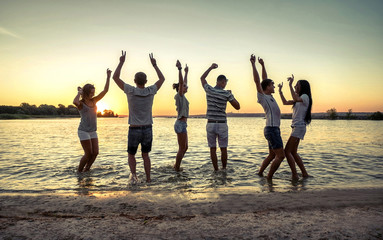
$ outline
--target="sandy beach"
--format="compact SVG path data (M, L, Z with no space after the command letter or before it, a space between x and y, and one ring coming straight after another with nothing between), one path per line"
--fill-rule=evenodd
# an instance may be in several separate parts
M57 194L53 195L5 194L0 195L0 239L383 239L383 189L358 189L261 193L249 193L249 190L219 189L204 193L148 192L117 192L97 193L87 196Z

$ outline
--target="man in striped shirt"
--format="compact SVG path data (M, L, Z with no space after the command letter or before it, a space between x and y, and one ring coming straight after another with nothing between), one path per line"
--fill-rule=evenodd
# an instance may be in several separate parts
M218 169L218 164L216 150L216 141L218 137L219 146L221 150L221 155L222 169L226 169L227 161L228 130L226 118L226 106L228 101L236 110L240 110L240 105L233 95L230 90L223 90L226 86L228 79L223 75L219 75L217 79L216 85L217 86L213 87L207 83L206 78L211 70L215 69L219 66L217 64L213 63L206 71L201 77L201 82L204 89L206 93L207 103L207 112L206 116L208 120L207 127L206 125L208 144L210 148L210 155L214 169L217 171Z

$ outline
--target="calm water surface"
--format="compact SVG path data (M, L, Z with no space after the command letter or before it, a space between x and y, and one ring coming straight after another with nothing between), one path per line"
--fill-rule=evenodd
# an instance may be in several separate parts
M383 122L379 121L314 120L308 129L305 139L300 145L299 152L311 177L297 182L290 182L291 172L285 159L275 175L272 184L256 174L261 163L268 153L267 143L263 135L265 120L261 118L228 118L229 127L228 170L215 172L211 163L206 138L206 119L188 119L189 148L182 163L183 172L175 173L172 168L178 148L176 136L173 129L175 118L155 118L153 128L154 140L151 154L152 166L152 184L144 184L145 177L142 158L137 154L137 172L142 183L135 185L129 185L129 170L126 153L128 125L126 118L100 118L98 122L100 153L89 173L78 174L76 170L83 152L77 136L78 119L0 120L0 193L60 193L65 192L83 194L104 191L139 191L148 189L155 191L204 191L219 188L235 189L244 188L257 192L264 191L283 191L337 188L350 188L381 187L383 183ZM282 120L281 125L282 138L285 143L291 132L290 124L292 120Z

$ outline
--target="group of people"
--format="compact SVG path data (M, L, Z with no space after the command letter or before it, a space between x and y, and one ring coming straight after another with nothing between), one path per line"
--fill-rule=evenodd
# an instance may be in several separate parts
M256 66L256 57L251 55L250 60L253 71L253 77L256 85L258 102L262 105L266 115L266 126L263 131L269 147L269 153L262 163L258 173L261 177L265 169L272 162L267 178L271 180L285 156L291 169L293 181L299 178L294 164L298 164L304 178L309 176L297 151L300 139L303 139L306 132L306 125L311 122L311 113L312 101L310 85L307 80L299 80L293 88L294 76L288 77L289 87L293 100L286 100L282 91L283 83L278 85L280 96L284 105L293 105L292 133L284 149L280 131L280 119L281 115L279 107L272 95L275 91L274 82L268 78L263 59L257 58L262 68L262 82L260 78ZM126 83L120 78L121 68L125 62L126 52L122 51L119 63L112 77L116 84L127 96L129 110L128 155L128 161L131 173L131 180L137 183L136 164L136 155L138 147L141 143L141 150L147 182L151 181L150 175L151 165L149 154L151 150L153 137L152 128L152 108L154 96L164 83L165 78L159 68L153 54L149 54L151 63L157 73L158 79L153 85L146 87L147 77L144 72L137 72L134 77L135 87ZM214 63L201 75L201 83L206 93L207 107L206 117L207 121L206 129L208 145L210 149L210 156L214 169L218 171L217 142L221 152L222 169L226 169L227 162L228 130L226 115L226 107L228 101L235 109L240 110L240 105L230 90L225 90L228 80L224 75L218 75L215 87L208 84L206 78L212 70L219 67ZM107 77L104 90L95 97L95 89L93 85L87 84L82 88L78 87L78 93L73 102L79 110L81 118L78 133L84 152L78 167L78 172L89 171L98 154L97 119L97 108L96 103L102 99L108 91L111 74L111 70L107 69ZM188 83L187 79L189 68L185 65L183 77L182 65L177 59L176 66L178 70L178 84L172 84L177 93L174 98L177 112L177 119L174 126L179 146L174 166L175 171L180 171L181 162L188 148L187 121L189 114L189 103L185 95L188 89Z

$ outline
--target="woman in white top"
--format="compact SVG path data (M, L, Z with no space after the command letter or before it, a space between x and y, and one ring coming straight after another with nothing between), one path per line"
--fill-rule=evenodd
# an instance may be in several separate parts
M293 105L292 124L292 132L290 137L285 147L285 154L286 158L294 161L299 167L302 173L302 177L307 178L308 174L305 168L302 160L298 154L297 151L300 140L301 138L303 141L306 130L306 125L310 124L311 120L312 99L311 92L310 83L306 80L300 80L296 83L295 88L295 92L292 86L294 79L294 74L293 76L288 78L290 91L293 99L288 101L285 98L282 91L283 83L278 85L281 98L284 105ZM292 169L293 179L299 179L294 165Z
M107 76L106 83L104 89L101 93L94 97L95 93L95 87L91 84L87 84L82 88L78 86L78 93L74 99L73 103L78 109L80 113L81 119L78 130L78 135L82 146L84 151L84 154L80 161L78 168L78 172L82 172L89 171L96 158L98 154L99 150L97 131L97 108L96 103L102 99L108 91L111 73L111 70L107 69Z
M174 126L174 129L177 135L179 148L176 158L176 161L173 168L177 171L180 171L180 166L182 159L188 148L187 124L187 119L189 116L189 103L185 96L188 88L187 83L188 67L186 64L185 71L185 76L183 79L182 72L182 68L181 64L177 59L176 67L178 68L179 76L179 80L178 84L173 84L173 89L176 89L177 93L174 98L177 112L177 119Z

